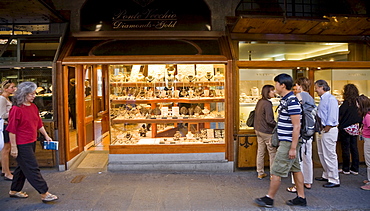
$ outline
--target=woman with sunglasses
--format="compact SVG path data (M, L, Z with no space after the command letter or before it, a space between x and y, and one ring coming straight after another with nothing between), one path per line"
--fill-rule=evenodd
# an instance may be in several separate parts
M9 138L9 134L6 130L6 128L8 124L8 119L10 108L12 107L12 103L9 99L9 96L13 94L16 89L16 87L14 83L10 80L6 80L2 82L0 89L0 116L4 121L3 131L4 143L4 147L1 152L1 158L2 174L1 174L4 178L4 180L12 181L13 177L9 167L9 156L11 147L10 145Z

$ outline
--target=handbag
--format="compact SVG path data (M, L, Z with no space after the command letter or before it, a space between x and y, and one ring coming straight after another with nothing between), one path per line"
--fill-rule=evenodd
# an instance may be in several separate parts
M359 123L355 123L357 124L353 124L343 129L350 135L355 136L360 134L360 128Z
M251 111L246 122L247 126L250 127L254 127L254 122L255 110Z
M271 144L272 146L277 148L279 145L279 141L277 129L278 125L276 125L273 130L272 132L273 132L271 139Z

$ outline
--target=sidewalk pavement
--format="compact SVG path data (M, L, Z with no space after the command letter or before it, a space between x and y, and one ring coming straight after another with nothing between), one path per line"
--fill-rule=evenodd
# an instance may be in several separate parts
M322 187L323 182L315 181L311 190L305 190L308 207L290 207L284 202L297 196L286 191L285 188L291 185L291 178L282 178L282 184L276 197L273 208L265 208L259 207L254 203L254 199L266 195L269 185L269 179L258 180L256 171L252 170L229 173L202 173L126 172L111 172L107 171L99 172L93 169L79 169L59 172L54 169L42 168L42 174L48 183L50 192L60 197L58 201L47 203L42 203L39 194L26 182L24 189L29 195L28 199L9 198L8 193L11 182L0 179L0 210L4 211L25 210L126 210L134 211L153 210L258 210L364 210L370 210L370 191L361 190L362 181L366 178L366 169L363 164L358 175L346 175L340 174L341 187L329 189ZM315 168L315 177L321 176L322 169Z

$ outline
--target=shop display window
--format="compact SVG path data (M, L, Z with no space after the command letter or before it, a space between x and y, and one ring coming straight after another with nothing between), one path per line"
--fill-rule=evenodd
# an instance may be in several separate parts
M162 145L173 144L177 145L190 144L225 143L225 129L224 125L225 117L225 64L219 64L142 64L128 65L109 65L110 81L110 107L111 129L111 145L127 145L150 144Z
M28 68L30 67L18 68L16 67L12 69L0 69L0 73L1 81L7 80L11 80L13 82L17 85L22 82L26 81L30 81L36 83L38 87L36 90L37 95L34 101L38 108L40 112L40 116L44 119L53 119L53 104L52 99L53 101L52 86L52 68L44 68L36 67Z
M261 91L263 86L269 84L274 86L275 84L274 80L273 80L275 76L282 73L286 73L292 75L292 69L239 69L239 118L240 123L239 125L239 129L253 129L253 127L247 127L246 122L250 112L254 110L257 102L261 97ZM271 99L273 107L274 112L279 103L279 96Z
M321 79L326 80L331 88L330 92L337 98L339 102L343 102L343 91L344 85L351 83L356 85L358 89L360 94L363 94L370 97L370 69L320 69L315 71L314 75L315 81ZM320 97L315 92L315 99L316 103L319 103Z

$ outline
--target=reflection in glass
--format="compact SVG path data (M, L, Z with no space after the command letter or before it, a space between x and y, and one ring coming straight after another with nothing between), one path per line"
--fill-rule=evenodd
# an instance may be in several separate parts
M85 105L85 116L87 117L92 115L92 106L91 89L90 82L92 74L92 67L90 66L85 69L84 83L84 87Z
M69 72L68 97L69 113L69 117L68 121L69 125L69 150L71 151L76 148L78 147L77 133L76 110L76 81L74 75L75 77L75 69L70 67Z

